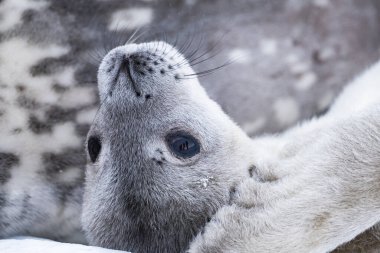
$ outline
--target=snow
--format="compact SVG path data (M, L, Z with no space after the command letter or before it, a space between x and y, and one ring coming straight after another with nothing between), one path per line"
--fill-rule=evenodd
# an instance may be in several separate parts
M3 253L52 253L50 252L59 253L115 253L129 253L123 251L113 250L97 247L89 246L78 244L62 243L46 239L30 237L16 237L9 239L4 239L0 240L0 252Z

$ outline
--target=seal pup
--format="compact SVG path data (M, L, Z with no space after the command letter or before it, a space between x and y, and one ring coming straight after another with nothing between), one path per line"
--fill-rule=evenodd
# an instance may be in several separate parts
M238 182L249 175L248 168L251 164L249 151L252 142L229 117L224 114L219 105L210 99L196 78L190 78L194 73L184 57L168 44L161 42L154 42L143 44L134 44L115 48L106 56L99 67L98 78L101 105L88 134L87 146L89 155L84 205L83 222L90 243L104 247L118 249L126 249L133 252L184 252L190 241L217 210L229 200L229 190Z
M380 127L380 111L372 108L380 98L374 91L380 88L374 83L365 83L366 87L347 89L326 116L298 126L279 136L268 136L252 140L236 125L206 93L199 83L190 65L178 51L163 41L121 46L114 49L105 56L98 70L98 85L101 104L88 135L87 143L88 159L82 220L83 226L90 244L135 252L184 252L190 247L189 252L295 252L322 252L331 251L377 223L380 219L380 190L378 186L380 157L374 154L380 144L374 142L375 133ZM351 101L357 101L354 108L350 106ZM363 100L368 94L372 94L371 99ZM359 176L362 182L355 182Z

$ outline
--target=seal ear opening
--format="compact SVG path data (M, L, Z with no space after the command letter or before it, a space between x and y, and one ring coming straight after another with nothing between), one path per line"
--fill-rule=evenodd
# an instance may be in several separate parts
M95 136L91 136L88 140L87 147L91 162L94 163L97 159L101 150L101 142L99 138Z

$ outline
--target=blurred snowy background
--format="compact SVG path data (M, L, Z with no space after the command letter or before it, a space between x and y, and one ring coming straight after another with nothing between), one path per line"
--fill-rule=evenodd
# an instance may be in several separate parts
M190 44L190 50L199 47L199 55L205 53L203 59L213 56L216 51L217 55L194 67L199 71L215 67L233 58L235 62L210 75L203 77L201 81L213 98L217 100L228 114L233 118L251 135L282 130L300 119L308 118L326 110L334 97L346 82L378 58L380 41L379 30L379 18L380 2L376 0L164 0L62 0L58 1L40 0L1 0L0 5L0 51L8 40L20 37L26 39L30 44L45 45L53 44L65 49L64 53L47 54L36 57L36 61L28 65L32 77L41 77L64 69L68 84L55 83L57 105L61 117L58 121L73 120L80 113L83 103L74 108L59 104L59 98L73 86L94 88L96 64L89 64L89 59L100 58L104 51L119 43L126 41L136 28L144 26L138 34L143 33L138 41L164 39L173 43L178 39L178 47ZM47 126L54 124L52 117L39 118L40 123ZM86 133L86 121L77 122L82 133ZM1 67L8 62L0 52ZM55 101L47 101L46 106L52 105ZM86 105L96 102L94 97ZM81 95L87 91L81 89ZM13 50L11 45L7 50Z

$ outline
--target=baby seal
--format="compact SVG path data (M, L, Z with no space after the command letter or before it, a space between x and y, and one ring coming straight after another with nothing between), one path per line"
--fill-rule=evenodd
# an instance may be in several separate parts
M152 42L141 44L131 44L115 48L106 55L98 69L98 85L101 104L88 135L87 143L88 159L82 221L90 244L115 249L120 249L138 253L147 252L184 252L192 239L219 208L228 202L231 188L245 177L249 177L252 156L250 153L252 141L221 109L219 105L210 99L199 83L189 63L175 48L163 42Z
M195 252L199 253L228 252L286 253L293 252L330 252L363 232L368 231L338 252L371 252L378 252L379 225L374 226L380 219L379 155L380 145L380 106L379 83L380 63L371 68L344 90L326 115L299 125L278 136L265 136L252 140L210 99L199 83L188 61L173 47L163 42L124 45L113 50L103 59L98 72L98 81L101 104L87 138L88 161L82 221L90 244L140 253L151 252Z

